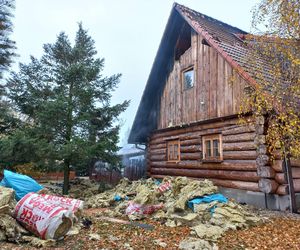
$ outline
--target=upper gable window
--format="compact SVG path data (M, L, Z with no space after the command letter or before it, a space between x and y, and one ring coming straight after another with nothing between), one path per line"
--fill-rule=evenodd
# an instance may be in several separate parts
M183 71L183 79L184 89L188 89L193 87L194 85L194 70L195 69L191 68L190 69Z

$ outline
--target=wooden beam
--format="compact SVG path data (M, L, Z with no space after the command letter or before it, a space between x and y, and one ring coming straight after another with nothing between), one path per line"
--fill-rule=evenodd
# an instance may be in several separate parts
M253 160L257 158L256 155L256 151L225 151L224 150L223 155L224 160Z
M244 190L260 192L257 182L252 182L238 181L226 180L214 179L210 179L215 185L224 187L228 188L239 189ZM152 178L162 179L168 176L169 175L151 175ZM191 178L193 179L204 180L201 178Z
M193 177L198 178L207 178L224 179L229 180L250 181L256 182L260 179L255 171L238 171L216 170L212 170L196 169L166 168L152 168L151 171L152 174L159 175L181 176Z
M223 141L224 143L229 142L241 142L250 141L254 141L255 137L255 133L245 133L241 134L229 135L224 135L223 137Z
M241 161L222 162L220 163L204 163L197 161L188 161L182 162L182 161L177 163L165 162L161 161L163 162L152 162L151 164L151 168L176 168L197 169L207 169L226 170L247 171L256 171L257 167L255 161L248 161L244 163Z
M255 150L256 148L256 147L253 142L236 142L234 143L223 143L223 150L226 151L240 151Z

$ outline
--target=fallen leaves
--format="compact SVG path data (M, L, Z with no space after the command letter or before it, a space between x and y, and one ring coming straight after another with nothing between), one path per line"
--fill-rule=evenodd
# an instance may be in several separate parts
M228 250L234 249L238 250L239 249L274 249L278 250L295 249L300 249L300 233L299 229L300 223L300 219L290 218L273 218L270 222L253 227L248 229L235 231L230 231L225 234L218 242L220 249Z

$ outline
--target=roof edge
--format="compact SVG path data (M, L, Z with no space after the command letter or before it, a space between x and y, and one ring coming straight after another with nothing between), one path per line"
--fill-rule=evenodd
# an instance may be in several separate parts
M218 53L235 69L240 76L248 82L254 87L258 87L258 85L257 81L250 76L236 61L217 44L212 36L206 31L196 22L189 19L183 14L181 10L178 6L181 6L178 4L174 4L175 8L178 12L184 19L198 34L203 35L203 36L212 47L217 50Z

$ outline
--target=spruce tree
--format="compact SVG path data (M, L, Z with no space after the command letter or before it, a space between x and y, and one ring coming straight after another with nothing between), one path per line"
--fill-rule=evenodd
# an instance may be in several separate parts
M9 37L12 32L12 24L11 19L13 15L12 16L12 12L14 9L14 5L15 1L13 0L0 0L0 79L2 78L3 74L3 72L7 70L11 64L12 60L15 55L15 42L10 39Z
M51 160L62 165L64 170L64 179L63 194L68 194L70 165L76 168L86 168L89 161L94 157L114 164L118 160L115 153L118 149L117 145L119 138L119 126L117 122L118 115L128 107L130 101L125 101L121 104L111 105L111 94L119 82L121 75L117 74L107 77L103 76L104 59L96 58L97 53L94 42L80 23L74 45L71 44L66 34L62 32L58 36L55 44L44 44L44 55L39 59L32 57L30 64L20 64L20 69L18 73L13 73L7 85L8 94L18 111L28 117L30 134L36 139L36 143L48 141L48 153L45 157L45 161L49 162Z

